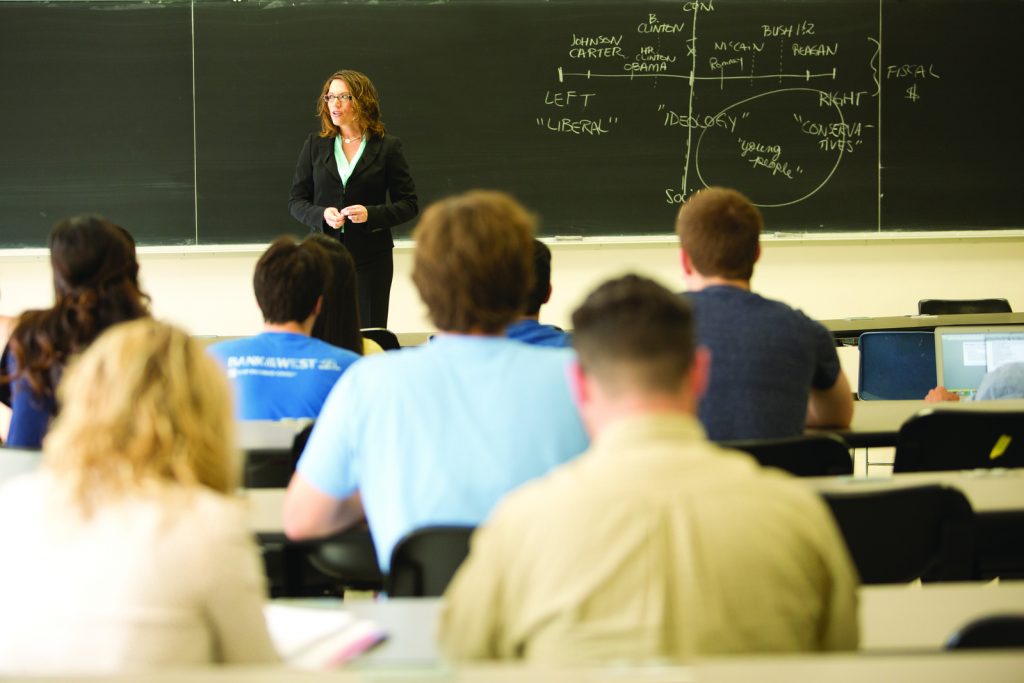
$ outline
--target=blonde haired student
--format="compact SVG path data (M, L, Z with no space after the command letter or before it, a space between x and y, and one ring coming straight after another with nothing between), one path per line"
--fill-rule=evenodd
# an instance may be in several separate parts
M6 546L0 574L0 673L108 672L219 662L272 662L277 660L261 610L266 590L259 559L245 523L244 510L231 496L237 481L230 394L226 380L214 361L182 331L147 318L110 327L68 370L57 391L62 408L45 441L41 470L10 482L0 490L0 534Z

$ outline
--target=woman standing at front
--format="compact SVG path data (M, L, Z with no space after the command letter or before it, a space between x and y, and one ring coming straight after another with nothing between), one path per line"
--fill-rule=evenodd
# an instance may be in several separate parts
M393 268L393 241L391 228L413 218L418 211L415 187L399 139L385 132L376 89L364 74L350 70L341 70L331 75L324 84L318 106L321 128L319 134L310 134L303 146L296 168L289 200L290 214L314 231L325 233L343 242L355 258L358 280L360 319L365 327L386 327Z

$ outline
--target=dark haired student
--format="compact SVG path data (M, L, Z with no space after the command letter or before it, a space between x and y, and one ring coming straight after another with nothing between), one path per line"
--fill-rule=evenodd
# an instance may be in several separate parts
M415 186L399 139L385 132L377 92L371 81L362 72L342 70L334 73L323 84L317 106L322 130L308 136L299 155L289 199L290 214L315 232L322 232L341 241L351 252L357 267L360 317L365 327L386 327L393 270L393 227L416 216L418 208Z
M341 374L360 357L357 353L337 347L310 336L323 302L323 295L331 274L330 260L323 248L310 241L298 243L292 237L284 236L273 241L257 263L253 280L256 299L264 318L263 332L253 337L226 341L211 345L208 350L223 366L235 389L236 415L241 420L276 420L290 418L316 418L328 394Z
M56 411L55 391L65 367L71 357L82 352L105 330L114 324L148 315L148 297L139 290L135 246L128 231L102 218L94 216L76 216L59 221L49 235L50 262L53 274L55 301L50 309L28 311L22 314L9 341L4 378L11 382L9 395L12 412L8 441L10 447L39 448Z

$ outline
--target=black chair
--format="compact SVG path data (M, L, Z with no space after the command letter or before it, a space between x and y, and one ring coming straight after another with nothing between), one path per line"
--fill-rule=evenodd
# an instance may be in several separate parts
M1024 411L991 411L935 408L925 410L913 416L902 425L898 435L893 472L939 471L1002 467L1024 467Z
M368 591L381 591L384 586L384 577L378 566L376 552L369 529L349 529L329 538L307 544L306 558L311 566L318 572L334 580L339 587Z
M822 492L838 525L864 584L903 583L920 578L924 580L971 580L976 578L974 558L974 513L964 494L953 488L934 485L867 491Z
M378 344L384 351L396 350L402 348L396 334L387 329L377 327L375 328L362 328L361 333L363 337L370 339Z
M994 615L973 620L964 626L951 636L945 645L946 649L955 650L960 649L1005 648L1024 648L1024 614L1008 614L1004 615Z
M970 314L1013 312L1007 299L997 298L987 299L957 300L947 299L923 299L918 301L918 314L925 315Z
M858 337L859 363L858 397L862 400L905 400L922 399L936 384L936 362L934 333L930 331L894 331L890 332L865 332Z
M244 452L243 487L248 488L282 488L287 487L295 468L295 459L291 449L252 449Z
M475 528L470 526L435 526L415 530L399 541L392 553L390 571L386 581L386 591L390 597L434 597L442 595L457 570L469 552L469 540Z
M798 476L818 476L849 475L853 473L853 463L849 447L844 440L834 434L823 433L786 438L740 440L721 442L721 446L744 451L755 457L761 465L781 469Z

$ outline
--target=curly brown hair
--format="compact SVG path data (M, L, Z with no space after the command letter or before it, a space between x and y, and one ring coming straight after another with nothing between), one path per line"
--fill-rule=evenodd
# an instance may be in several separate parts
M439 201L427 208L413 234L416 245L412 278L434 324L442 331L455 332L480 331L489 334L497 334L524 312L528 295L533 285L533 238L536 222L532 215L510 196L501 192L475 190Z
M338 137L340 129L332 123L328 106L323 99L328 93L331 83L335 80L341 80L345 82L353 98L352 105L360 126L371 135L379 137L385 135L385 127L381 119L381 112L378 95L375 86L365 74L352 70L338 70L325 80L317 101L317 111L321 125L320 137L325 138Z
M40 396L52 397L61 371L71 356L83 350L103 331L116 323L148 315L148 296L141 291L137 282L138 270L134 242L123 228L97 216L76 216L59 221L49 235L50 258L54 281L55 303L52 308L25 312L20 318L9 342L17 370L8 380L24 377L33 391Z

